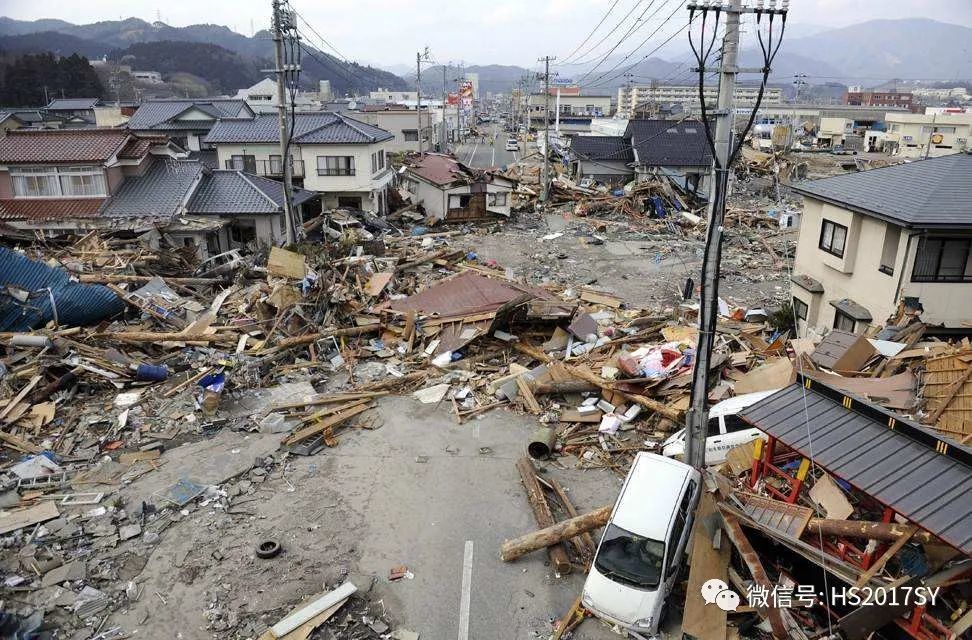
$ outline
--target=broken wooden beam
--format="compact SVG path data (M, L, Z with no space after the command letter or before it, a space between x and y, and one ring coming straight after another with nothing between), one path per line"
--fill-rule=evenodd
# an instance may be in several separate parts
M315 333L283 339L274 346L261 351L259 355L267 355L297 347L307 345L325 339L333 337L354 336L378 331L382 328L380 324L365 325L367 326L345 328L322 332Z
M119 274L97 273L79 275L79 282L89 284L106 284L113 283L118 284L123 283L144 284L151 280L157 276L125 275ZM178 284L188 286L209 286L228 282L228 280L217 278L206 278L184 277L175 278L171 277L164 277L163 280L168 284Z
M516 466L538 525L542 528L551 526L556 523L549 505L537 478L532 462L529 457L522 457L517 461ZM571 564L565 548L562 544L556 543L548 547L549 557L558 574L565 575L571 572Z
M529 553L564 541L586 532L589 532L604 526L610 518L613 505L608 505L596 510L555 524L531 533L506 541L501 545L500 556L503 561L511 561Z

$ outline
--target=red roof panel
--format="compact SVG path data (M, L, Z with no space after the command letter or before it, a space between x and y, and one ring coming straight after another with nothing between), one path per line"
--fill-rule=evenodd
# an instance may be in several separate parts
M28 220L32 221L96 216L105 200L103 198L65 199L16 199L0 200L0 220Z

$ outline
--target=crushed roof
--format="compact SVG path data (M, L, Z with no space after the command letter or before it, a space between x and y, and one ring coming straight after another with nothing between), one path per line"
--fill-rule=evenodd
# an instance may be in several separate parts
M793 189L802 194L863 213L913 227L972 228L972 154L964 153L945 156L792 184Z
M273 214L283 211L283 194L282 183L240 171L219 170L206 173L201 183L188 202L187 212L191 214ZM317 196L315 192L294 187L293 192L293 204L297 206Z
M800 376L797 383L783 389L745 409L740 415L744 420L807 457L811 457L816 464L849 483L964 553L972 555L972 501L967 499L972 487L972 450L899 415L878 407L848 391L840 391L818 381Z
M634 158L630 142L621 136L586 136L578 135L571 138L570 147L571 151L582 160L625 162L633 162Z
M105 128L40 130L32 129L16 129L8 132L0 141L0 162L6 163L85 162L104 162L122 150L134 136L126 130Z
M676 167L680 166L705 167L712 165L712 158L710 148L702 122L693 120L677 121L658 119L631 119L628 124L624 137L629 139L634 149L637 161L640 165Z
M428 153L413 161L409 166L407 171L437 185L446 185L469 177L468 170L451 155L436 153Z
M235 118L252 113L243 99L205 99L203 100L156 100L143 102L131 117L128 123L129 130L168 130L207 129L213 124L209 121L172 121L182 114L194 108L210 115L215 119L224 118Z
M203 172L203 164L190 160L176 160L168 158L159 158L141 175L128 177L107 203L103 211L104 217L148 217L169 218L179 212L180 207Z
M343 114L327 112L318 113L296 113L293 142L299 144L367 144L394 138L393 134L376 126L355 120ZM224 119L216 123L205 138L206 143L274 143L280 140L277 115L262 115L254 118Z
M106 198L81 198L75 199L59 198L57 199L12 199L0 200L0 220L29 220L33 221L63 219L68 218L93 217L97 216Z

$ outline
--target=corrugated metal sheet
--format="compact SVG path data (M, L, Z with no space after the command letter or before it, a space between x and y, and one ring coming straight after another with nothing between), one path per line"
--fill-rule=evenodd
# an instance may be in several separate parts
M89 325L122 312L126 305L109 289L101 285L86 285L71 281L67 272L27 258L6 248L0 247L0 324L0 331L24 331L43 326L54 318L56 309L58 323L63 326L78 326ZM19 294L25 292L27 296L26 300L21 300Z
M808 386L794 384L751 406L741 414L742 418L807 457L811 456L816 464L884 504L966 554L972 553L972 450L940 436L913 422L815 381L809 381Z
M541 289L528 287L503 280L489 278L470 271L435 284L420 292L402 299L392 301L389 306L398 311L413 311L445 317L455 317L495 311L504 305L527 294L531 297L546 299L552 298L551 294Z

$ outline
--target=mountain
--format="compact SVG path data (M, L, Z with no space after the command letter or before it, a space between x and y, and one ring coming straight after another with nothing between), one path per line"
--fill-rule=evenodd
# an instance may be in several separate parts
M968 49L972 38L972 28L921 18L895 20L874 20L838 29L834 29L804 37L784 40L780 55L799 55L818 61L835 69L845 79L861 78L867 80L861 84L876 84L879 79L900 78L943 79L969 79L972 75L972 52Z
M223 78L200 76L229 93L246 86L224 86L223 82L235 74L251 75L247 68L268 68L273 66L273 45L267 31L262 31L249 38L224 26L212 24L198 24L185 27L174 27L161 22L149 23L136 18L77 25L58 20L19 21L0 16L0 48L12 51L45 51L55 47L61 56L77 50L89 57L109 56L109 60L118 61L121 55L135 55L140 69L159 70L137 59L139 54L150 60L178 57L178 51L163 52L167 48L179 47L178 43L194 43L215 46L236 55L235 59L217 50L213 50L223 62L233 64L235 68ZM329 80L333 91L338 94L354 90L365 91L378 87L403 90L408 86L402 78L377 68L345 62L305 44L308 52L303 55L301 81L305 87L316 87L319 80ZM133 46L159 42L161 49L130 50ZM195 66L206 66L202 60ZM48 34L41 38L41 32Z

